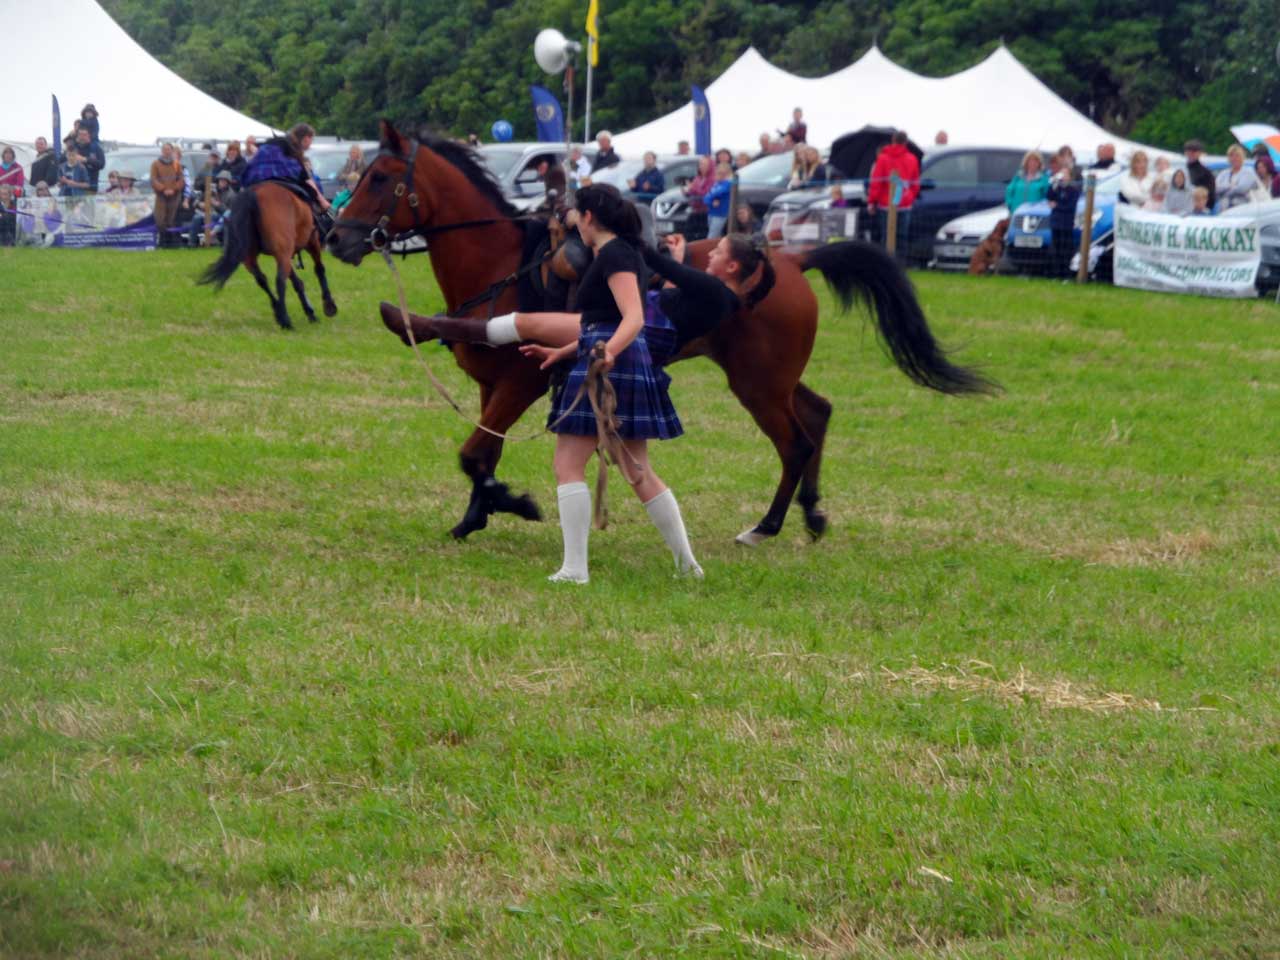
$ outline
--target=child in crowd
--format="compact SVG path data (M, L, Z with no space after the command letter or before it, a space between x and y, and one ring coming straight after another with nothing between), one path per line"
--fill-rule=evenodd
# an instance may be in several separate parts
M1212 212L1209 208L1209 192L1207 188L1203 187L1196 187L1192 192L1192 208L1188 214L1190 216L1211 216Z
M1156 179L1150 184L1149 198L1142 206L1143 210L1154 212L1165 212L1165 202L1168 190L1168 184L1162 179Z
M706 195L706 202L708 210L708 238L720 238L724 233L729 214L733 171L728 162L721 162L716 169L716 183Z
M86 168L81 161L80 155L73 147L69 147L66 152L64 162L59 171L60 196L75 197L83 195L89 191L89 176Z
M1181 216L1188 214L1193 206L1191 193L1185 170L1177 168L1172 175L1164 204L1164 213Z
M830 195L831 197L831 207L837 209L848 208L848 201L843 192L841 184L836 184L831 187Z

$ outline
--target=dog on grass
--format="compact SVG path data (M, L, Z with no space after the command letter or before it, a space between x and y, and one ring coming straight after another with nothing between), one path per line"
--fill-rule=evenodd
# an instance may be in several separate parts
M972 255L969 264L968 271L969 275L984 275L994 272L1003 254L1005 235L1010 223L1010 219L1006 218L999 221L991 233L982 240Z

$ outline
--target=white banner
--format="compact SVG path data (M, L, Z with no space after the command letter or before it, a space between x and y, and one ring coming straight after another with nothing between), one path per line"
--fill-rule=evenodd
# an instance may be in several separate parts
M154 248L155 244L153 220L154 194L122 196L110 194L88 195L77 197L50 197L28 196L16 200L18 243L28 245L78 247L83 246L107 246L136 249Z
M1126 204L1116 204L1115 211L1114 281L1116 285L1158 291L1222 297L1253 297L1257 295L1255 280L1261 258L1260 226L1256 220L1228 216L1177 216L1142 211Z

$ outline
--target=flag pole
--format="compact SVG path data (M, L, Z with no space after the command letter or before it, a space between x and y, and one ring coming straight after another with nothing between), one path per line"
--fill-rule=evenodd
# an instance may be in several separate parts
M594 47L596 40L588 35L587 75L586 84L586 93L584 111L584 143L589 143L591 139L591 114L593 75Z

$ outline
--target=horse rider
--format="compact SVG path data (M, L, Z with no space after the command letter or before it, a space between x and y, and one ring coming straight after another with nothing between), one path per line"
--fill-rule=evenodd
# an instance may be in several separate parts
M292 127L285 136L272 138L260 146L245 168L241 178L242 186L246 188L254 184L271 180L282 181L298 185L305 191L316 219L316 227L322 240L332 226L334 220L329 212L331 206L308 168L305 154L310 147L316 132L309 124L299 123Z

